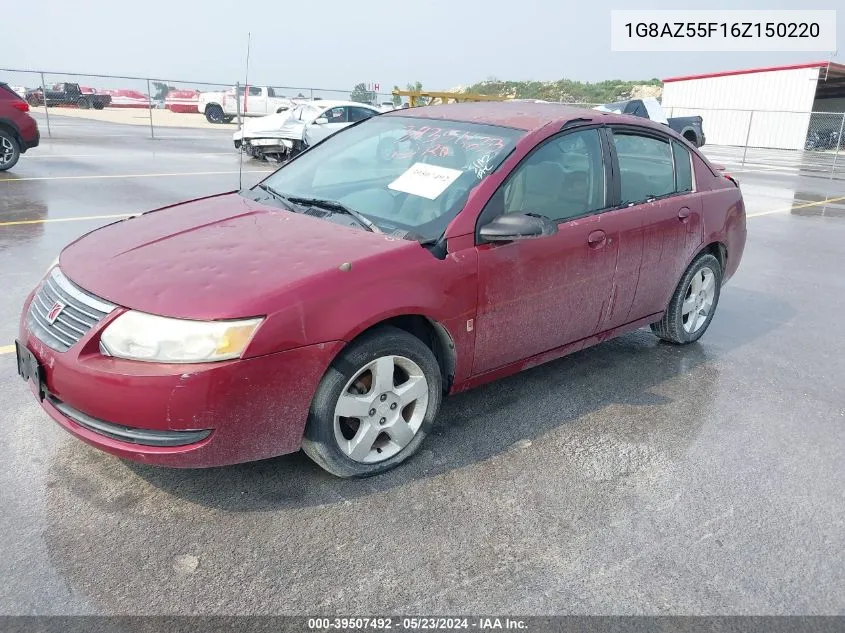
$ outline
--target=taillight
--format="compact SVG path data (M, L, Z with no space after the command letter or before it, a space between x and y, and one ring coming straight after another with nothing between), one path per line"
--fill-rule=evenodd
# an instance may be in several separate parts
M22 112L29 112L30 108L28 103L24 101L13 101L11 104L13 108L14 108Z
M739 187L739 184L737 179L729 173L723 172L722 175L727 179L732 182L735 186Z

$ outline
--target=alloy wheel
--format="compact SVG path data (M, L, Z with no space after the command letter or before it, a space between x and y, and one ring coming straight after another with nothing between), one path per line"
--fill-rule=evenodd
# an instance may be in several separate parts
M4 136L0 136L0 165L5 165L11 163L15 156L16 150L11 140Z
M403 356L383 356L372 361L363 367L347 382L335 406L334 433L338 446L352 460L364 463L377 463L393 457L411 442L420 428L425 417L429 402L429 385L423 371L417 363Z
M709 267L702 267L692 278L685 294L681 310L683 327L687 333L693 334L704 325L713 306L716 291L715 282L715 275Z

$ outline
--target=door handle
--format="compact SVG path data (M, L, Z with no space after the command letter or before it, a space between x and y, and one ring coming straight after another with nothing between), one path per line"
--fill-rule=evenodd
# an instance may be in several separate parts
M600 248L604 246L607 240L606 233L602 230L596 230L591 232L588 236L588 246L595 249Z
M689 221L690 210L685 207L679 210L678 215L679 220L683 223L688 223Z

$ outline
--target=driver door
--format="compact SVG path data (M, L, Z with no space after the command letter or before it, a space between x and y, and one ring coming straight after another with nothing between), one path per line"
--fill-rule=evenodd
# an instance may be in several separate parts
M316 120L306 124L305 139L308 145L312 146L334 133L347 126L349 121L349 108L344 106L335 107L329 108L319 115L317 119L325 118L327 122L317 124Z
M610 297L617 257L618 237L611 221L603 214L611 198L608 192L609 168L602 133L598 127L565 132L546 140L520 163L488 202L479 219L479 228L501 213L536 213L558 221L558 234L548 237L477 245L479 284L478 307L475 322L476 339L473 374L483 373L590 336L595 333Z

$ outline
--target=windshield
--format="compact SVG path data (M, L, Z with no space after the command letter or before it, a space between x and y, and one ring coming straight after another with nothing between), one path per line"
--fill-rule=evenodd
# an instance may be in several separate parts
M463 207L470 191L501 164L525 131L490 125L389 116L372 118L328 138L274 173L263 182L283 196L290 198L315 198L336 201L366 217L385 233L425 241L437 239Z

